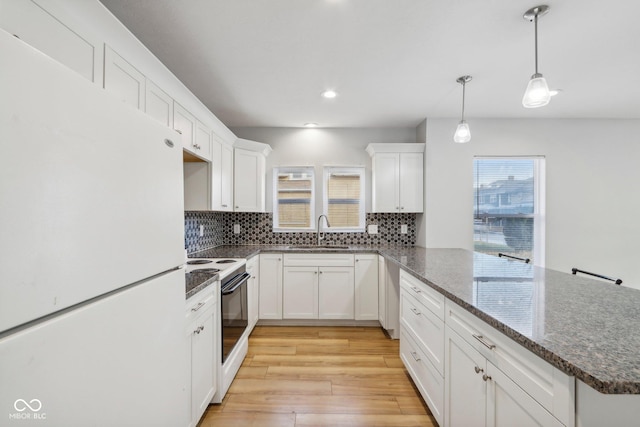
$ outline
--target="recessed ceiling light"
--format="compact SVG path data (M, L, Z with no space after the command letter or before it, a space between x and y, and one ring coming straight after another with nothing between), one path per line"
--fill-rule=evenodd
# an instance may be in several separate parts
M329 99L334 98L338 95L337 94L335 91L331 90L327 90L323 92L322 95L324 98L328 98Z
M306 123L305 122L304 127L311 128L317 127L319 125L316 123Z

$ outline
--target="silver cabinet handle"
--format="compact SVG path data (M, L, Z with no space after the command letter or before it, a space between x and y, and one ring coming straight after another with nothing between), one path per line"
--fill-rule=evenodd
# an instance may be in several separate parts
M411 288L414 292L419 293L422 291L419 288L415 287L412 286Z
M473 334L472 336L482 344L486 347L492 350L496 347L496 345L486 342L483 336L481 335L477 335Z
M484 372L484 369L481 368L477 366L476 365L474 369L476 373Z
M201 331L204 330L204 326L202 325L195 329L193 333L200 334Z
M491 380L492 378L492 377L485 374L483 374L482 379L485 381Z
M411 310L415 315L419 315L421 314L420 311L419 311L415 308L412 307Z
M182 131L179 129L175 129L177 133L180 133L178 134L182 135Z
M226 208L228 205L224 204L221 205L221 206Z
M419 362L421 360L418 356L416 352L411 352L411 354L413 357L415 361Z
M205 304L204 302L199 302L197 306L192 308L191 311L194 312L195 312L202 308Z
M317 275L319 273L316 271L314 271L314 275Z

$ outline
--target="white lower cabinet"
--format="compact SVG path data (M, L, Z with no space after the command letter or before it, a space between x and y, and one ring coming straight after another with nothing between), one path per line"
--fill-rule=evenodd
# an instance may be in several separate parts
M283 319L330 319L353 320L354 316L355 295L354 284L354 256L350 254L338 253L330 254L284 254L284 273L282 297L283 301Z
M575 426L575 380L532 353L410 274L400 270L400 355L409 373L439 425L457 427L494 426Z
M212 285L188 301L186 315L186 345L189 356L188 371L188 381L190 388L188 403L188 411L190 418L189 426L195 426L211 401L216 391L217 381L215 367L218 361L216 350L217 303L216 292L218 285Z
M400 271L400 355L413 380L438 423L442 426L444 417L444 322L443 318L444 310L444 297L404 271Z
M318 319L341 319L350 320L354 319L354 267L320 267L318 277Z
M510 425L527 426L563 426L563 424L504 373L494 365L455 332L447 327L447 355L445 393L447 397L445 405L445 426L506 426Z
M378 254L355 254L354 274L355 286L355 320L378 320L378 303L379 293L378 285L379 281L378 262Z
M445 320L447 324L445 334L445 426L488 426L507 425L530 426L575 426L575 380L527 350L457 305L445 300Z
M282 303L283 305L283 271L282 267L283 263L283 254L260 254L260 264L259 268L260 272L259 289L259 319L276 320L281 320L283 316Z
M400 330L399 319L399 267L392 263L387 263L383 256L379 254L378 265L378 319L380 324L387 332L391 338L398 339Z
M318 267L311 267L284 266L283 279L283 319L318 319Z
M259 318L259 297L260 275L260 260L259 256L255 256L246 261L246 270L250 275L247 285L248 293L248 325L249 333L253 330Z

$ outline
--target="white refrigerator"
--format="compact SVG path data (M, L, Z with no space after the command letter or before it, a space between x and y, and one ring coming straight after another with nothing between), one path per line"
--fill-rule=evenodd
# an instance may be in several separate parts
M184 306L184 238L182 152L178 134L111 96L108 92L0 29L0 251L0 426L180 426L188 423Z

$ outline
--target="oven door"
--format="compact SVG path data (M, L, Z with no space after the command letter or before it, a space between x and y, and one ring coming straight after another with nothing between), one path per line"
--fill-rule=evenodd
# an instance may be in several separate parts
M234 276L224 283L221 288L221 316L222 362L223 364L243 334L248 325L247 300L247 282L251 274L244 272Z

